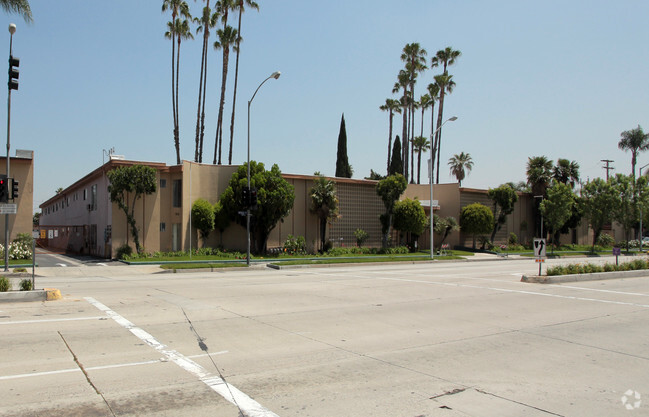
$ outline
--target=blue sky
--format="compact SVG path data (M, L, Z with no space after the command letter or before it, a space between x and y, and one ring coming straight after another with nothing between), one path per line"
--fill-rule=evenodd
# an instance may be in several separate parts
M494 187L504 182L524 180L527 157L541 155L578 161L584 179L606 175L599 160L612 159L617 172L630 173L630 155L616 149L622 131L641 125L649 131L649 56L647 52L649 3L643 0L501 1L370 0L316 2L292 0L259 0L260 12L249 11L244 15L233 163L246 161L246 103L260 82L277 69L283 73L280 79L267 81L252 105L252 159L279 166L285 173L334 175L340 115L345 113L349 158L356 179L369 175L370 169L385 173L389 116L378 108L388 98L402 64L399 57L404 44L418 41L431 55L449 45L463 54L449 71L458 85L445 102L445 117L458 116L458 120L444 127L440 182L453 182L445 163L454 153L469 152L476 165L462 185L478 188ZM6 26L15 21L14 55L21 59L20 89L12 94L12 156L17 148L35 150L34 207L102 164L103 149L113 148L128 159L176 163L172 132L170 43L163 35L170 15L161 13L161 0L62 1L30 0L35 22L27 25L19 16L0 14ZM200 59L199 39L182 43L180 88L181 158L192 160ZM221 52L210 49L204 162L212 160L221 80ZM439 69L424 72L414 92L418 97ZM226 119L231 115L233 69L232 65L226 98ZM195 15L203 2L188 1ZM649 164L649 153L639 156L639 165ZM9 31L1 47L8 56ZM395 132L400 131L400 119L395 118ZM0 109L6 115L6 100Z

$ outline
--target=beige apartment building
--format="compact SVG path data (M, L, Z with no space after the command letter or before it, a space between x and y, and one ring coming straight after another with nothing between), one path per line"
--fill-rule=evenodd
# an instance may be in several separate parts
M16 150L15 155L10 158L10 176L19 182L19 197L12 202L10 199L9 204L16 204L16 214L8 214L9 222L9 240L12 241L18 234L23 233L32 234L33 224L34 156L34 152L30 150ZM0 243L4 245L5 227L5 222L4 215L0 215ZM0 157L0 173L6 174L6 157Z
M190 213L192 203L200 197L214 204L225 189L238 166L221 166L184 161L181 165L168 166L162 163L123 160L113 156L110 160L42 204L40 222L41 234L47 236L47 245L56 249L108 258L114 257L117 249L125 243L133 244L123 212L109 200L107 172L117 167L136 164L146 165L156 169L158 186L156 192L137 201L135 211L141 244L146 252L188 250L203 246L196 229L192 227ZM332 178L336 183L339 205L339 218L328 226L327 237L336 246L355 246L354 230L362 229L370 235L366 246L379 247L381 243L381 228L379 217L384 211L383 203L375 190L377 181L340 178ZM310 192L315 176L283 174L284 178L295 187L295 202L290 214L276 225L269 238L268 247L280 247L289 235L305 237L308 249L313 252L320 241L318 219L310 210ZM456 184L440 184L434 186L435 213L443 217L452 216L458 219L461 208L476 201L491 207L486 190L461 188ZM510 232L515 232L522 242L533 239L532 196L519 193L519 199L514 212L496 236L496 242L506 242ZM221 246L233 250L245 251L246 243L245 228L233 222L222 234L217 230L212 232L206 244L213 247ZM418 199L429 215L430 191L429 185L409 185L402 198ZM470 246L472 237L460 232L453 232L445 241L452 246L459 245ZM428 232L419 238L419 248L429 248ZM394 233L393 242L398 242L398 234Z

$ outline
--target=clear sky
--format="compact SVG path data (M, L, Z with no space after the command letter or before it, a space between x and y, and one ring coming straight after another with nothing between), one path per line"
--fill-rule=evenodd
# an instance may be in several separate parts
M478 188L494 187L504 182L524 180L527 157L541 155L578 161L583 179L605 176L600 159L612 159L617 172L630 173L630 155L616 149L622 131L641 125L649 131L649 24L649 2L643 0L449 1L427 0L362 0L348 1L258 0L260 12L249 11L244 15L233 163L244 163L246 156L246 106L257 85L275 70L283 72L279 80L269 80L258 93L252 107L252 159L279 166L285 173L334 175L340 116L345 113L349 158L356 179L370 175L370 169L385 174L389 115L378 108L389 98L399 70L404 66L399 57L404 44L417 41L431 55L449 45L463 54L449 71L458 85L445 102L445 118L455 115L459 120L444 127L440 182L452 182L445 162L455 153L470 152L475 166L462 185ZM20 58L20 89L12 93L11 155L17 148L35 150L34 207L102 164L103 150L113 148L128 159L176 163L172 131L170 41L163 37L170 15L161 13L161 0L60 1L30 0L35 22L27 25L20 16L0 14L6 28L11 21L18 26L13 42L14 55ZM193 160L201 43L199 38L181 45L180 110L181 158ZM221 52L210 49L204 161L212 162L221 79ZM433 69L421 75L415 93L418 98L440 69ZM224 128L228 131L234 70L230 68ZM204 2L188 0L195 16ZM639 166L649 163L648 153L639 156ZM9 31L1 47L8 56ZM395 132L401 132L400 119L395 118ZM0 109L6 115L6 100Z

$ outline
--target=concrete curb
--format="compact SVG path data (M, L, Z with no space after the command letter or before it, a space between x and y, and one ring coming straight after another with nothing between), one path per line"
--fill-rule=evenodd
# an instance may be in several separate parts
M58 289L46 288L41 290L21 291L16 291L0 292L0 303L5 302L18 302L49 301L58 300L62 298L60 291Z
M522 276L521 282L531 283L548 284L563 283L570 282L591 281L628 278L649 277L649 270L638 270L634 271L627 271L605 272L582 274L563 275L551 276Z

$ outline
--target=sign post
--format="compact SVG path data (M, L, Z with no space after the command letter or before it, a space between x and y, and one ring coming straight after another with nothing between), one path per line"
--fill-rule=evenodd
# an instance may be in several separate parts
M542 263L545 262L546 256L546 243L545 239L541 238L535 238L533 244L534 242L534 255L537 263L539 263L539 276L541 276L541 271Z

